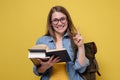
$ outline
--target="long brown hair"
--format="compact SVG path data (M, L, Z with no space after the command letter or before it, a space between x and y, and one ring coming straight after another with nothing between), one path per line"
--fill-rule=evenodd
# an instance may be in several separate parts
M71 41L72 49L73 47L73 51L75 54L77 50L77 46L74 44L73 40L73 36L75 36L77 31L73 23L69 13L64 7L60 6L55 6L53 7L52 7L48 15L47 19L47 23L46 27L47 25L47 30L45 35L48 36L53 36L53 37L56 42L56 37L52 26L51 19L53 13L56 12L60 12L64 14L64 16L65 14L68 22L68 27L66 31L67 32L69 37L70 37Z
M66 31L68 34L68 35L70 38L74 36L73 35L77 34L76 33L76 29L73 23L69 13L68 12L64 7L60 6L55 6L53 7L52 7L48 15L47 19L47 23L46 27L47 25L47 30L45 35L50 36L54 36L52 37L56 40L55 34L52 26L51 19L53 13L56 12L60 12L64 14L64 16L65 14L68 22L68 27Z

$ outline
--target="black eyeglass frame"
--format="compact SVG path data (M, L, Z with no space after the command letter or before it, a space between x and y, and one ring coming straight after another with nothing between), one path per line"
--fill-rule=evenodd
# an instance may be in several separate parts
M61 17L60 19L54 18L56 19L51 20L52 24L56 25L60 22L59 21L63 24L67 21L67 18L65 17Z

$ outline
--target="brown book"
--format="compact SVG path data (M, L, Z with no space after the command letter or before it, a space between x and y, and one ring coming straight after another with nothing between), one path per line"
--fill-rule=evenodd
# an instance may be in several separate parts
M59 49L57 49L49 50L47 46L43 44L39 44L41 45L36 45L29 49L28 48L29 53L28 54L28 58L35 64L39 63L37 59L39 59L39 58L44 61L47 61L51 56L58 57L61 59L60 62L66 62L71 61L71 60L66 49L65 48Z

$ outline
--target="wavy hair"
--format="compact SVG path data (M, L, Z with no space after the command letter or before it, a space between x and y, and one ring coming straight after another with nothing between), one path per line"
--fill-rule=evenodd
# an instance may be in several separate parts
M54 31L52 25L51 18L53 13L56 12L60 12L64 14L64 16L65 14L67 19L68 25L68 27L66 31L67 32L69 37L71 38L75 35L77 30L76 29L73 23L69 13L68 12L64 7L60 6L56 6L52 7L48 15L47 20L47 26L46 24L47 30L45 35L48 36L53 36L53 37L55 40L56 42L56 39Z
M69 37L71 40L72 49L73 49L74 58L75 60L75 56L78 54L76 54L78 50L78 49L73 40L73 36L75 36L77 32L77 31L73 23L69 13L64 7L60 6L56 6L52 7L48 15L47 20L47 26L46 24L47 30L45 35L48 36L52 36L56 42L56 38L53 27L52 26L51 18L53 13L56 12L60 12L64 14L64 16L65 14L67 19L68 25L68 27L66 31L67 32Z

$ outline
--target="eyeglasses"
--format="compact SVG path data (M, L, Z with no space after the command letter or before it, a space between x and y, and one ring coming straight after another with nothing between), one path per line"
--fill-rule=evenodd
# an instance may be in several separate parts
M59 19L56 18L52 20L52 23L56 25L60 22L59 21L64 24L66 21L66 17L62 17Z

